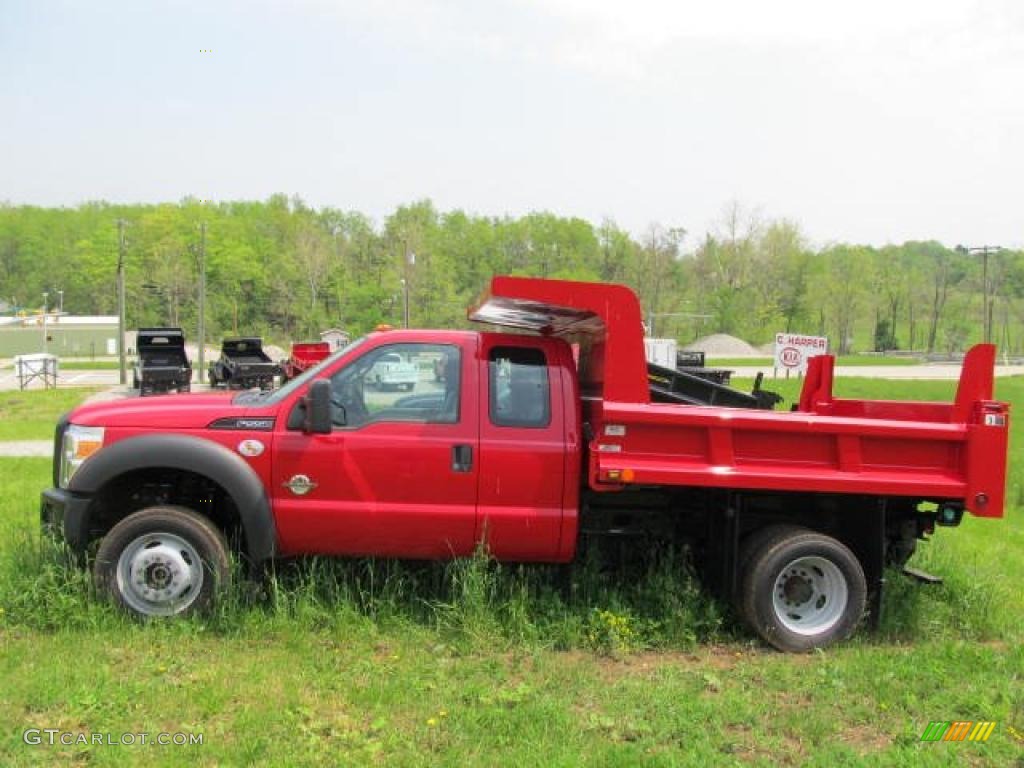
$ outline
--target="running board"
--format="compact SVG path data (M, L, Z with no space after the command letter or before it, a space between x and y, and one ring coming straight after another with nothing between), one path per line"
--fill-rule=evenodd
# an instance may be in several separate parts
M915 568L904 566L902 573L907 576L911 577L924 584L937 585L943 584L943 578Z

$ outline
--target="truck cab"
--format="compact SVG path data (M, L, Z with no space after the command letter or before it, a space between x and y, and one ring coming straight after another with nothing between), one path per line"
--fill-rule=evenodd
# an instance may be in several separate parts
M252 414L274 414L272 502L281 552L433 558L469 555L481 540L497 558L514 560L561 561L571 554L575 539L576 504L580 474L580 441L571 350L558 340L504 334L430 331L391 331L373 334L352 345L310 377L329 383L330 425L321 432L305 428L311 403L302 394L304 382L282 388L257 405ZM412 394L380 388L376 381L382 366L395 365L396 358L416 373ZM433 362L444 360L445 381L434 382ZM294 486L296 476L309 479L304 486Z

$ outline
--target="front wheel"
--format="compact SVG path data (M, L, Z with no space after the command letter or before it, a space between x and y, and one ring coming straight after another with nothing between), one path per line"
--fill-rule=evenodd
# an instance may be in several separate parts
M765 641L782 651L803 652L844 640L854 633L865 610L867 590L863 569L855 555L841 542L831 537L802 528L781 526L773 534L760 538L745 565L740 598L741 612L748 623Z
M207 612L230 583L230 564L224 536L209 520L184 507L158 506L135 512L119 522L106 534L98 550L94 570L97 588L122 609L139 618L165 617Z

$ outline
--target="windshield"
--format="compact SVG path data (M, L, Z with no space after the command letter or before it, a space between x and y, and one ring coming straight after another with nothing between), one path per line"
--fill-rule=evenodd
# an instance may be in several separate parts
M278 403L311 380L315 378L326 368L332 364L343 355L360 345L366 340L365 336L357 339L344 346L316 365L288 382L278 389L270 391L249 391L239 394L232 402L239 405L270 405Z

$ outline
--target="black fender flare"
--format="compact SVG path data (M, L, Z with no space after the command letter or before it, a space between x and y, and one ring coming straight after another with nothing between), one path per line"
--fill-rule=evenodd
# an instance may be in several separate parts
M125 473L151 468L165 468L182 470L205 476L222 487L232 499L240 515L250 559L256 564L274 558L277 548L276 529L268 497L260 478L244 459L219 443L199 437L179 434L153 434L123 439L105 447L84 462L71 479L68 488L72 493L90 496L96 494L110 481Z

